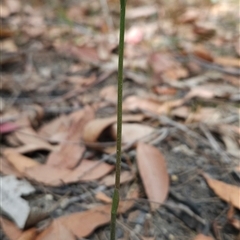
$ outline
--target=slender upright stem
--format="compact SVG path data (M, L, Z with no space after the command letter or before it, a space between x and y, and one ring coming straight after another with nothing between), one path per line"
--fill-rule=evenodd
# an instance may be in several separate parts
M120 31L119 44L119 48L118 75L118 93L117 114L117 145L116 166L115 187L113 197L111 215L111 227L110 238L111 240L115 240L116 238L116 221L117 213L119 202L120 177L121 169L121 155L122 133L122 97L123 75L123 69L124 47L124 42L125 22L125 18L126 0L120 0Z

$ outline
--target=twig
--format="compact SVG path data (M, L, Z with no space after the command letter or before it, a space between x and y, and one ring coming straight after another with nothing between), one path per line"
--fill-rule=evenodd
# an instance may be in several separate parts
M230 163L230 160L226 153L222 150L218 143L215 139L211 133L206 127L204 124L200 124L200 128L205 135L209 142L213 150L217 152L218 154L222 155L224 160L226 163Z

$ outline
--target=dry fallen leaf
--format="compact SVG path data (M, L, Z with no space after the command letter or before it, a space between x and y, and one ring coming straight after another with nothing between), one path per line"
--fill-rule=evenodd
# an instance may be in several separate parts
M145 99L135 96L128 96L123 102L123 108L124 110L133 111L139 110L139 109L148 111L156 113L158 109L161 104L160 102L154 101L150 99Z
M196 122L200 122L210 124L218 123L222 117L221 112L216 108L206 107L201 108L197 109L197 111L189 114L186 121L187 123Z
M198 87L196 87L194 88L187 93L185 97L186 99L190 99L196 97L207 99L211 99L214 98L215 95L214 92L206 88Z
M176 88L168 87L155 86L153 89L155 93L156 93L160 95L175 95L177 93L177 89Z
M103 206L98 206L94 208L84 212L76 213L66 216L61 217L55 220L60 222L70 230L71 230L73 234L79 238L88 236L89 235L98 227L106 224L110 221L110 217L111 205L107 205ZM135 201L131 200L130 201L122 202L119 203L118 213L123 213L130 209L133 205ZM137 197L138 195L136 191L131 191L130 195L126 197L132 199Z
M95 194L95 198L98 200L104 202L102 203L107 203L107 204L112 202L112 198L111 198L104 193L102 192L97 192L99 193Z
M106 224L110 222L111 214L111 204L105 205L97 206L89 210L77 213L70 214L56 219L54 221L41 235L45 236L45 232L50 232L51 234L51 229L54 229L53 224L57 226L59 223L71 232L75 236L79 238L87 237L89 235L97 228ZM119 203L118 213L124 213L133 207L135 201L132 199L136 199L138 196L139 190L137 186L133 187L135 188L131 188L126 198L132 200L124 201ZM37 240L45 240L45 238L37 238ZM46 240L50 240L50 238L46 238Z
M227 218L230 223L237 229L240 230L240 220L234 217L234 211L235 213L234 209L235 210L233 206L234 205L230 205L230 207L227 213Z
M63 168L59 168L47 165L41 165L33 167L32 167L25 170L25 176L29 178L40 183L41 183L52 186L58 186L64 183L62 182L63 177L70 173L71 172L69 169Z
M66 216L61 217L55 220L57 223L61 223L63 225L68 229L76 236L79 238L82 238L87 236L91 234L96 228L106 224L110 221L110 217L111 205L106 205L104 206L100 206L93 208L93 209L78 213L74 213Z
M19 124L20 124L25 127L23 127L19 130L18 130L13 133L12 134L22 143L28 145L28 144L32 144L39 145L40 149L43 149L51 151L53 148L50 144L40 138L38 134L35 132L31 126L30 121L26 118L24 118L19 120Z
M154 132L155 130L155 129L149 126L140 124L132 123L123 123L122 126L122 142L125 143L133 142L141 139L148 136ZM115 124L111 126L111 132L115 140L116 138L117 140L117 124Z
M199 9L194 8L190 8L186 10L186 12L179 17L179 23L190 23L194 22L198 19L199 15Z
M194 33L199 35L203 37L210 37L214 35L216 31L214 26L210 26L212 25L208 22L196 22L194 25L193 31Z
M66 142L64 142L60 145L60 149L56 151L53 151L48 157L47 161L47 165L62 167L71 169L75 167L77 165L85 151L85 146L77 142L79 142L80 141L83 134L83 128L84 130L86 124L94 118L94 113L93 109L87 106L84 109L74 113L70 116L72 120L72 124L70 125L66 139Z
M97 119L95 119L91 121L85 126L83 134L83 139L86 143L87 145L87 142L95 142L104 130L112 124L116 122L118 117L114 116L113 117ZM143 120L144 118L145 117L141 114L136 114L138 115L123 115L122 118L123 122L138 122Z
M38 182L45 184L45 185L56 186L62 185L64 183L71 183L81 181L91 181L96 180L104 176L113 170L114 166L103 162L99 164L99 161L94 161L83 159L78 167L73 170L46 165L41 165L26 169L25 172L26 176Z
M11 14L19 12L21 9L21 5L19 1L17 0L9 0L5 2L7 3L6 4Z
M68 174L69 175L64 176L63 181L63 182L68 183L79 181L93 181L98 179L104 176L110 172L114 169L114 165L111 165L104 162L99 163L99 161L95 161L91 160L83 159L78 167L77 167Z
M19 240L36 240L37 235L38 233L36 228L32 228L30 229L29 229L25 231L21 234L20 238L16 239Z
M116 104L117 102L117 90L115 86L112 85L110 86L105 87L100 91L99 96L106 101L112 103L112 104Z
M226 67L233 67L240 68L240 60L239 58L223 57L216 57L214 60L214 62L220 65L222 65Z
M71 240L75 240L75 238L71 231L70 231L63 225L57 220L54 220L50 226L41 233L40 233L36 239L37 240Z
M154 211L157 207L166 200L168 194L169 188L169 178L166 165L165 160L163 156L158 149L150 145L140 142L139 142L137 146L137 162L141 178L143 182L144 187L149 200L160 204L151 203L151 207Z
M57 166L66 168L71 169L75 167L78 163L82 157L85 151L85 147L84 146L77 143L71 143L71 141L68 142L70 143L65 143L61 144L60 149L53 151L52 151L48 157L46 164L52 166Z
M33 167L41 165L36 161L32 160L32 159L18 153L13 150L5 150L3 153L4 157L12 164L19 173L24 174L25 174L25 169Z
M106 187L114 186L115 182L115 173L113 174L105 176L103 179L101 179L99 183L102 185L108 186ZM128 171L121 171L120 182L120 184L122 184L133 180L135 176L134 175L132 172Z
M202 45L195 45L193 50L193 54L198 57L204 60L211 62L215 59L214 58L209 50L207 49Z
M87 63L91 63L98 64L99 62L99 58L97 50L95 47L81 46L76 46L70 43L58 43L54 44L54 46L57 51L58 52L65 55L76 58L82 61Z
M239 199L240 193L240 188L236 186L224 183L224 182L217 180L213 179L206 174L204 172L203 176L207 182L210 187L215 193L217 195L223 200L231 204L235 207L239 209L240 209L240 203Z
M0 218L1 228L2 228L7 237L11 240L18 240L20 237L22 233L22 232L15 224L8 220L1 217Z
M198 234L194 239L195 240L215 240L213 238L202 234Z
M240 220L235 218L234 218L229 222L238 230L240 230Z
M5 234L9 239L10 240L35 240L37 235L37 229L35 228L31 228L27 230L23 231L18 228L15 224L8 220L1 217L0 216L0 221L1 227L3 230Z
M135 96L130 96L124 100L123 105L123 109L129 111L134 111L141 110L151 112L155 114L168 114L171 110L173 108L181 106L185 101L185 98L173 100L164 102L164 103L154 100L150 99L146 99Z
M19 178L23 177L23 175L16 170L9 162L6 158L0 157L0 172L6 175L13 175Z
M176 108L171 111L171 116L182 118L184 118L184 119L188 117L190 114L191 109L189 107L185 106L181 106L181 107Z
M54 135L58 134L63 132L63 133L67 132L68 128L69 128L70 120L66 115L62 115L62 116L51 121L46 124L45 124L40 128L38 132L39 136L43 137L44 138L50 138L51 141L51 138L54 138ZM60 140L65 140L63 139L62 139Z

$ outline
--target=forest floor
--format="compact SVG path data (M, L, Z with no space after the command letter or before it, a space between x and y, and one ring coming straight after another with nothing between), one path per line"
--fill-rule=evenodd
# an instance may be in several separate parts
M238 1L178 1L135 0L127 2L124 70L122 149L121 198L117 223L117 239L148 240L240 240L240 169L239 160L240 130L239 123L240 107L239 77L240 73L239 10ZM48 1L29 1L5 0L1 5L1 29L0 33L1 51L0 125L1 139L1 213L1 239L18 240L84 239L95 240L109 239L109 229L111 202L114 186L115 151L116 145L116 122L119 4L116 0Z

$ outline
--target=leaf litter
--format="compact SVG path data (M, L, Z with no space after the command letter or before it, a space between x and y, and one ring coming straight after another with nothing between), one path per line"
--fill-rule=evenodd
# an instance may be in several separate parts
M239 46L235 32L238 15L237 8L232 1L224 3L220 1L209 2L195 1L192 5L183 0L178 4L171 0L160 4L134 1L128 4L125 55L125 73L123 111L123 155L120 192L121 200L118 234L120 238L128 239L127 235L147 239L207 239L221 235L223 239L230 240L237 238L239 212L233 210L240 207L237 200L239 193L239 129L238 125L239 117ZM3 23L0 33L1 49L1 121L0 125L2 154L1 159L1 174L28 180L38 191L25 199L34 208L36 199L51 199L56 207L46 211L46 217L54 219L49 225L37 217L42 213L32 212L37 222L31 229L19 230L15 224L9 222L7 227L5 219L1 218L1 229L11 239L56 239L57 236L73 240L75 236L101 239L109 233L110 205L99 205L105 202L110 202L115 178L116 105L117 59L118 46L117 25L119 13L118 4L114 1L67 3L64 7L58 3L43 3L26 1L22 4L15 0L1 2L1 19ZM136 210L136 222L128 223L128 216ZM208 228L204 225L206 221L220 228ZM229 204L233 209L232 215L225 214ZM84 225L86 215L89 222L85 229L78 226ZM68 201L67 207L63 208L62 201ZM201 176L203 171L207 185ZM131 186L137 186L132 193Z

